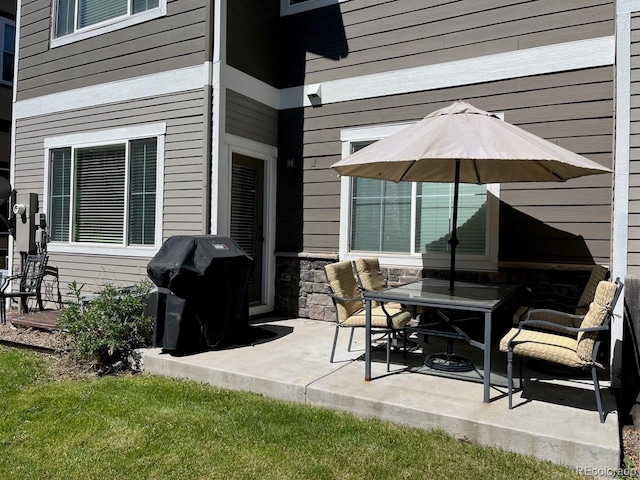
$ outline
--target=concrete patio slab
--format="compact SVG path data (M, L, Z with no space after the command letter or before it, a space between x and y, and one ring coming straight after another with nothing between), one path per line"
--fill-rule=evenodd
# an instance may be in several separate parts
M439 428L458 438L580 468L606 469L617 468L620 461L620 436L614 395L602 385L603 403L607 417L604 425L599 422L591 382L586 378L558 379L554 372L546 373L526 368L524 390L514 395L514 410L508 410L504 377L504 355L495 351L492 357L492 381L496 384L492 389L490 403L482 403L482 384L428 374L422 365L425 355L431 351L439 351L446 346L431 338L427 344L416 338L421 348L403 355L400 351L392 354L391 372L386 371L384 350L375 351L372 369L373 381L364 382L363 329L357 329L352 352L347 352L348 330L342 331L338 344L335 363L328 362L334 330L333 324L305 319L263 319L256 324L277 334L274 338L259 340L252 344L183 356L174 356L157 349L144 350L143 355L144 371L151 374L191 379L223 388L255 392L278 399L321 406L425 429ZM480 377L479 352L463 343L455 342L456 352L473 358L476 370L467 375Z

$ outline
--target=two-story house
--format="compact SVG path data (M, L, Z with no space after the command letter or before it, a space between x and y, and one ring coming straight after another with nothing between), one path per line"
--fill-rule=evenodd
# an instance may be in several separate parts
M508 121L615 170L614 175L597 175L563 183L473 186L466 189L461 244L457 265L460 270L512 278L532 271L585 270L594 263L610 264L617 277L640 269L640 235L634 197L638 138L636 94L640 21L640 4L627 0L552 1L451 0L22 0L18 2L17 78L14 103L12 184L16 190L38 193L40 211L48 214L50 263L59 267L62 285L74 279L92 288L106 282L126 285L146 277L146 265L165 239L175 234L231 234L256 261L251 294L252 313L276 311L314 318L329 318L322 264L339 259L376 255L397 277L419 276L423 270L445 271L449 260L444 239L450 227L451 191L447 185L376 183L338 176L329 166L344 156L461 98Z

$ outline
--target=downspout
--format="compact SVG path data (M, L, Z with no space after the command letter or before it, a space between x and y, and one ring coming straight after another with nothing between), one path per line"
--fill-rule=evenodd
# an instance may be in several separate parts
M226 96L223 79L223 71L226 64L226 38L227 0L215 0L208 3L213 3L213 23L212 27L213 53L211 68L212 101L211 108L211 142L210 197L211 201L210 214L210 229L212 234L228 234L226 218L222 212L226 211L227 199L222 197L227 183L227 154L224 143L225 121L225 100Z
M631 82L630 72L631 50L631 13L638 9L636 0L621 0L616 3L615 29L616 49L615 74L615 101L614 155L612 237L611 246L611 276L614 281L618 277L624 282L628 265L629 194L630 156L630 116ZM624 301L619 301L616 306L611 325L610 351L611 383L612 388L620 388L622 363L621 355L623 336Z
M213 2L207 0L205 14L205 48L204 52L205 60L205 72L206 77L204 85L204 138L203 142L204 162L204 177L202 195L202 233L207 234L211 233L211 205L212 201L211 194L212 172L211 168L213 151L212 146L213 125L212 124L213 117L212 113L213 95L212 78L214 47L214 11Z

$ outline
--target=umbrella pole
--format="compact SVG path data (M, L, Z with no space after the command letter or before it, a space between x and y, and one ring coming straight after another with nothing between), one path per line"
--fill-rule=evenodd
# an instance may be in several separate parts
M452 232L451 237L448 242L451 247L450 272L450 282L449 289L452 293L454 291L455 273L455 266L456 248L459 242L457 238L457 228L458 206L459 194L460 172L460 159L456 159L455 170L454 195L453 215L452 224Z

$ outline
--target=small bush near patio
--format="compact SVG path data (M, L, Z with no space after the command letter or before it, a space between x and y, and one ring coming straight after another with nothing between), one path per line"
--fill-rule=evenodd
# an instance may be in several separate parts
M63 334L68 351L74 360L89 364L100 374L137 369L140 361L136 349L149 345L153 326L153 319L144 314L147 299L152 288L150 283L143 282L126 291L122 291L109 284L105 285L96 298L87 305L83 305L83 287L74 281L69 286L71 301L66 305L59 318L59 326Z
M196 383L143 375L93 377L89 379L46 381L42 373L46 366L42 356L0 348L0 369L3 373L3 417L0 423L0 478L21 479L259 479L263 480L302 479L485 479L561 479L580 478L571 470L515 454L458 441L439 431L425 431L352 416L313 406L285 403L249 393L227 391Z

